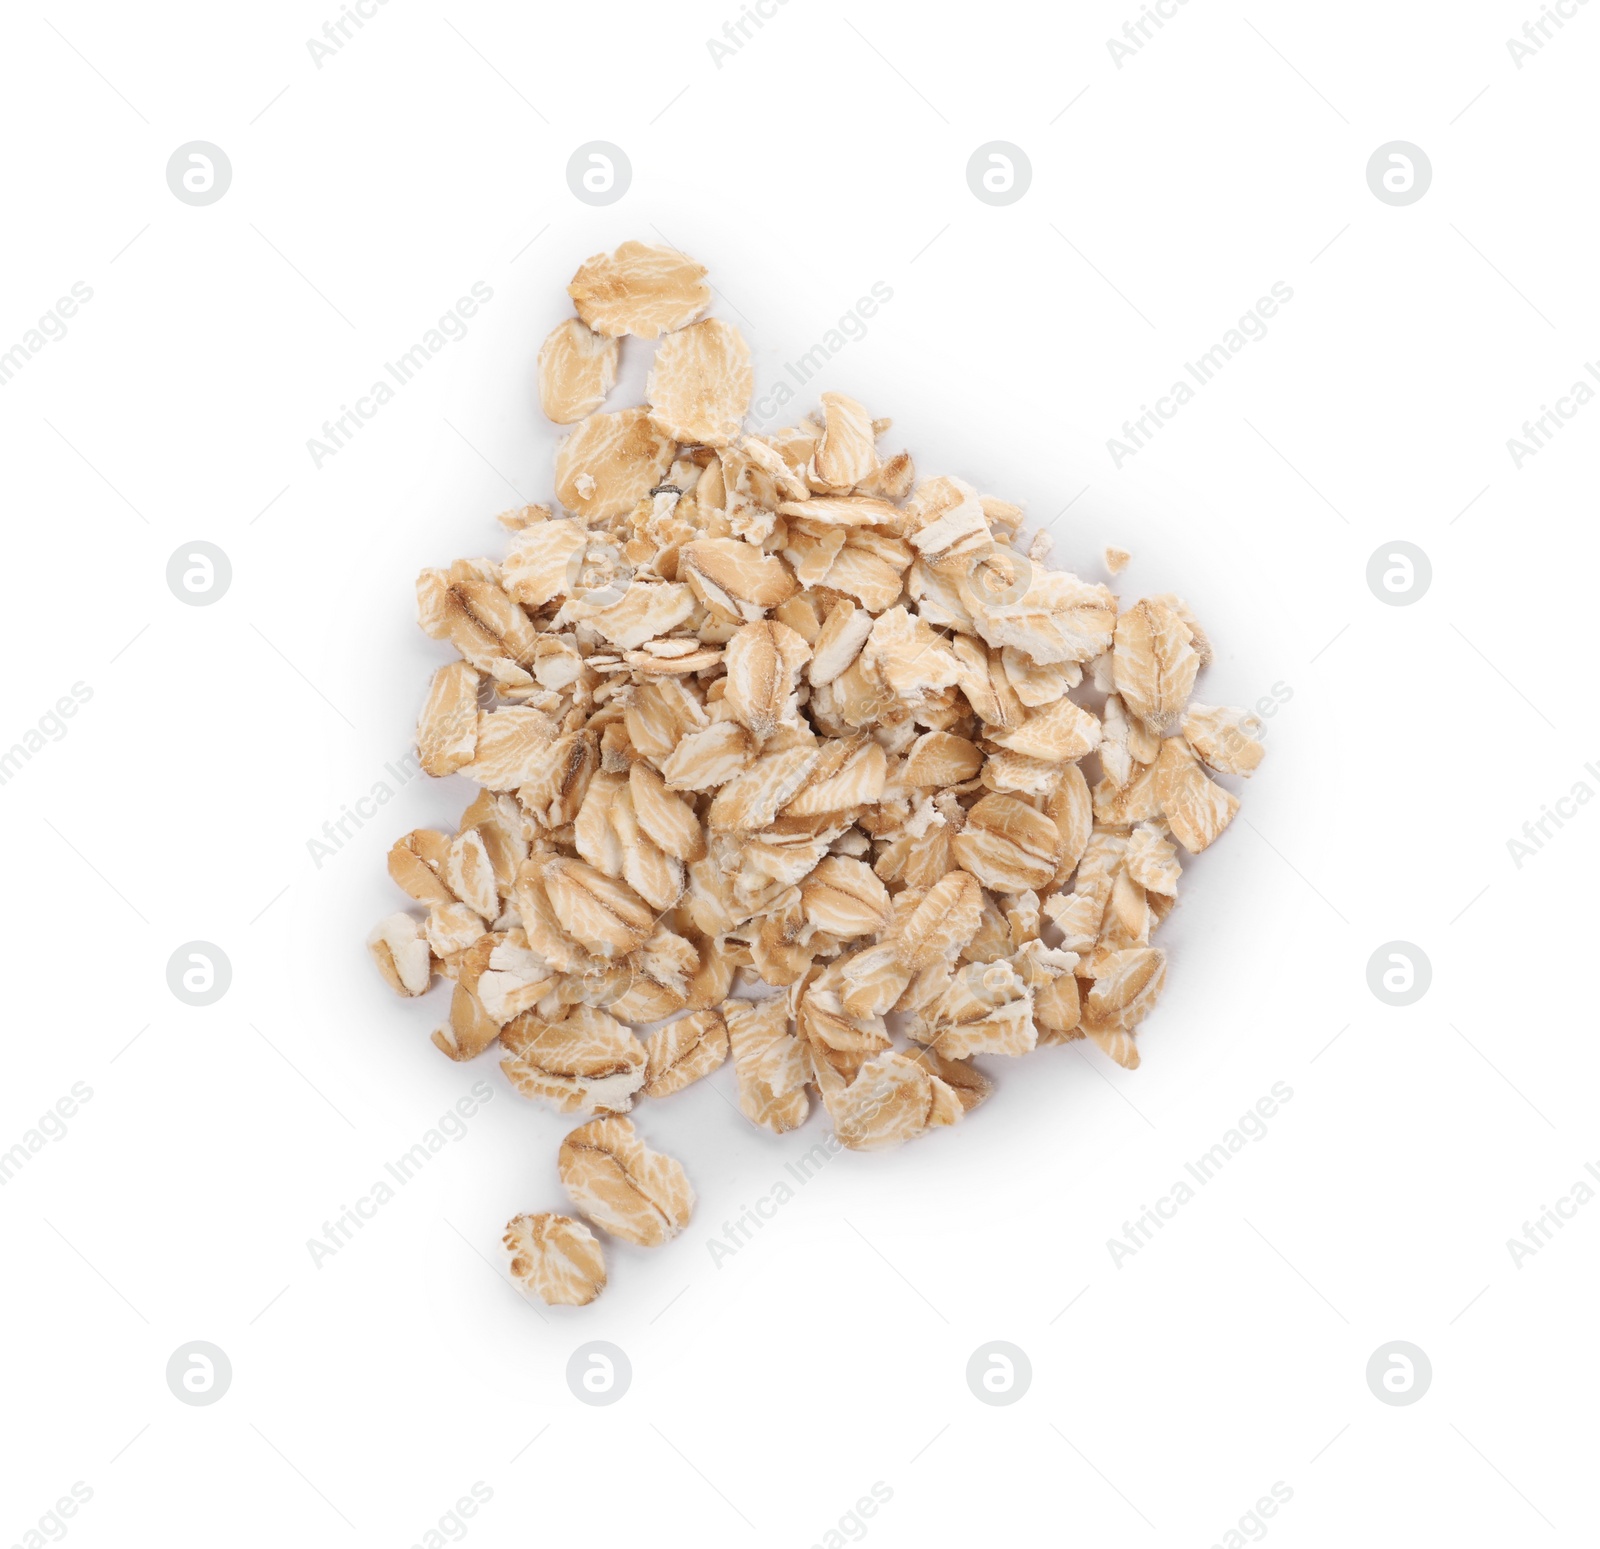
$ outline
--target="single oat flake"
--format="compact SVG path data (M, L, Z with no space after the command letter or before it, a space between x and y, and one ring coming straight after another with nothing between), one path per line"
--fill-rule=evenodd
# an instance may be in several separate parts
M711 299L704 266L668 247L628 240L609 255L595 255L581 266L567 289L582 321L599 333L610 336L632 334L649 340L684 326L702 313Z
M538 382L541 406L548 419L563 424L576 423L597 410L615 383L620 352L617 339L595 332L577 318L566 319L546 338L538 357Z
M496 1062L528 1124L565 1122L542 1149L571 1205L515 1215L503 1237L516 1285L551 1306L586 1306L607 1287L605 1239L653 1248L686 1230L696 1198L685 1167L655 1147L656 1105L671 1098L700 1125L749 1125L754 1145L821 1123L850 1151L877 1152L990 1118L997 1084L1058 1080L1045 1051L1076 1042L1133 1072L1169 973L1159 929L1179 902L1185 865L1224 834L1264 753L1259 722L1246 711L1193 698L1215 650L1194 609L1176 592L1128 598L1051 562L1051 534L1025 535L1022 508L952 475L923 475L868 404L834 388L790 426L746 423L757 383L746 339L711 307L705 267L667 245L631 241L582 263L568 289L575 310L542 341L535 368L541 410L561 427L547 501L502 512L502 550L423 570L415 587L419 626L444 648L423 694L415 735L421 770L478 788L455 827L417 827L393 842L386 865L410 905L379 920L366 942L378 974L402 998L440 995L430 1039L448 1060ZM611 404L625 351L646 350L644 402ZM1131 555L1107 546L1101 573L1115 582Z
M507 1226L502 1242L512 1256L510 1267L512 1278L523 1291L536 1295L547 1305L585 1305L594 1300L608 1283L601 1246L587 1226L569 1217L551 1213L517 1215Z

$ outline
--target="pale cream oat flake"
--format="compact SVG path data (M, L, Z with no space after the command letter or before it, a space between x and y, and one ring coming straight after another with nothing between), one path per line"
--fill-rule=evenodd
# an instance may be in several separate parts
M1158 827L1142 822L1130 835L1125 857L1125 864L1128 875L1147 890L1175 898L1181 873L1174 846L1167 841Z
M965 1111L960 1094L925 1065L907 1055L890 1050L864 1062L848 1085L841 1085L830 1098L824 1094L838 1140L852 1150L880 1150L900 1145L932 1128L956 1123Z
M803 916L809 924L842 940L876 933L887 923L890 913L890 899L887 889L872 870L860 860L840 855L831 855L824 858L810 873L799 888Z
M451 837L439 831L418 829L411 832L396 842L389 852L387 865L391 879L411 897L425 904L455 902L455 896L438 876L448 856Z
M671 465L676 443L657 425L645 408L633 408L614 413L592 413L558 446L555 463L556 496L567 510L590 521L620 517L632 509L660 480Z
M739 539L699 539L684 545L679 554L679 573L704 603L731 619L753 621L792 596L798 589L792 576L780 560Z
M556 735L556 724L546 713L531 707L514 706L478 714L475 758L455 771L492 790L511 790L533 778L543 766L546 755Z
M1129 1032L1146 1016L1165 986L1166 956L1161 950L1150 947L1139 947L1107 954L1098 962L1096 976L1084 1006L1083 1019L1085 1030L1091 1037L1111 1030Z
M435 673L418 723L417 744L421 766L428 775L445 776L455 772L473 760L477 739L479 675L467 661L458 661L439 668Z
M657 350L646 388L653 417L663 430L677 441L724 447L738 435L753 392L754 380L748 347L737 328L713 317L668 334Z
M537 363L540 403L546 417L559 424L574 424L598 409L615 383L619 356L618 340L595 332L577 318L568 318L551 331L540 350Z
M417 920L409 914L399 912L385 918L374 927L368 938L369 951L386 981L401 995L420 996L429 986L431 974L429 945Z
M430 911L425 930L427 943L434 956L443 959L469 947L485 933L485 924L480 912L464 903L438 904Z
M911 1036L950 1059L962 1059L977 1054L1020 1055L1034 1048L1038 1034L1032 1018L1032 993L1018 971L1007 961L968 964L955 974L911 1030Z
M1113 664L1116 687L1127 706L1156 732L1165 733L1176 728L1193 687L1200 659L1192 644L1192 631L1176 612L1160 600L1144 599L1119 617L1115 631Z
M1193 751L1211 768L1224 773L1246 776L1252 774L1264 755L1264 746L1258 739L1262 731L1262 724L1259 718L1246 711L1191 702L1182 722L1182 734Z
M601 1293L607 1282L601 1246L587 1227L567 1216L550 1213L520 1214L508 1222L502 1242L511 1256L510 1272L513 1280L525 1293L536 1295L547 1305L587 1305Z
M500 1042L507 1055L500 1067L521 1095L550 1102L559 1112L619 1113L628 1111L646 1076L646 1050L632 1030L599 1008L579 1004L571 1008L560 1021L546 1021L535 1011L524 1012L500 1030Z
M651 1035L646 1044L647 1068L644 1090L647 1096L658 1099L667 1097L709 1074L728 1058L729 1046L726 1024L720 1012L714 1008L706 1008L667 1024Z
M930 889L909 901L910 909L891 936L894 958L912 973L952 959L970 940L980 923L983 895L976 878L966 871L951 871Z
M1208 778L1181 735L1164 740L1154 771L1156 794L1167 823L1175 835L1191 853L1199 853L1209 846L1230 822L1239 805L1238 799Z
M875 448L876 437L871 417L859 402L841 393L827 391L821 395L826 428L813 456L817 478L825 488L846 489L855 487L870 477L879 464Z
M590 538L583 521L568 519L558 521L546 520L529 524L517 532L509 545L502 570L502 580L507 592L526 608L539 608L569 590L569 579L575 558L582 554Z
M804 1046L789 1031L788 1005L781 996L758 1002L729 1000L721 1007L738 1080L739 1108L751 1122L780 1135L803 1122L810 1108L805 1089L810 1073Z
M986 887L1002 892L1042 887L1052 880L1057 865L1060 840L1059 830L1048 817L1014 796L995 794L984 797L968 811L966 825L953 843L954 860Z
M669 247L628 240L609 255L597 254L581 265L567 289L582 320L595 330L610 336L632 334L649 340L693 321L711 302L705 267Z
M749 729L758 742L765 742L792 707L799 672L812 654L803 638L785 625L766 619L742 626L729 643L725 654L726 680L725 700L737 720Z
M658 1246L683 1229L689 1221L696 1198L680 1163L647 1147L627 1118L608 1115L568 1132L559 1149L558 1166L561 1182L580 1211L610 1234L641 1246Z
M603 960L626 955L643 945L654 924L655 914L626 884L611 878L580 860L551 855L542 862L541 874L545 892L562 927L593 954Z

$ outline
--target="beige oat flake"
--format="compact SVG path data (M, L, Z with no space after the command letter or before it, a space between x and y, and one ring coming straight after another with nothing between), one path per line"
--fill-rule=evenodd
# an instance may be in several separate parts
M582 320L598 332L610 336L630 334L650 340L690 322L702 313L711 299L704 266L671 248L628 240L609 255L597 254L582 264L567 289Z
M680 442L724 446L736 438L753 393L754 378L748 348L737 328L713 317L668 334L657 350L646 388L654 419L666 433Z
M569 1217L548 1213L516 1215L507 1225L502 1241L512 1256L510 1270L513 1281L525 1292L537 1295L546 1305L585 1305L594 1300L605 1287L607 1280L601 1246L587 1227Z
M559 1148L558 1167L561 1181L576 1206L604 1231L640 1246L657 1246L685 1228L696 1198L680 1163L647 1147L628 1119L613 1116L600 1118L569 1132Z
M540 404L546 417L559 424L575 423L598 410L615 383L620 352L617 340L594 331L577 318L568 318L551 331L540 350L537 363Z

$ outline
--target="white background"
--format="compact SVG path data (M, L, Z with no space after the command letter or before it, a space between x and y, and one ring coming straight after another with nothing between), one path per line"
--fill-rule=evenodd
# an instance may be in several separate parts
M19 739L78 681L93 699L2 788L10 986L0 1150L82 1080L94 1096L0 1191L6 1317L0 1343L0 1543L19 1542L75 1480L94 1496L66 1525L75 1543L415 1544L479 1480L493 1497L466 1525L472 1543L542 1543L589 1530L691 1545L817 1544L878 1480L893 1496L863 1527L873 1543L1217 1544L1278 1480L1294 1494L1265 1527L1274 1542L1591 1543L1599 1202L1517 1268L1505 1243L1596 1163L1590 873L1600 818L1585 808L1518 869L1506 841L1588 774L1596 406L1517 470L1505 443L1596 356L1593 85L1600 5L1577 13L1520 71L1506 49L1531 4L1186 5L1119 70L1105 44L1138 7L788 3L719 68L707 46L735 6L386 5L319 70L307 50L331 4L6 7L3 350L79 280L94 299L0 391L7 643L0 745ZM414 780L318 868L307 843L403 754L437 647L413 626L417 569L502 548L495 511L549 494L554 429L539 416L531 365L579 261L626 238L667 239L701 258L769 385L877 280L894 298L810 386L848 390L896 421L887 443L1055 521L1056 559L1096 580L1108 540L1135 552L1119 592L1184 592L1219 646L1200 697L1240 705L1288 687L1238 823L1186 873L1167 991L1128 1074L1080 1044L993 1066L1000 1090L966 1123L890 1154L840 1157L720 1268L707 1243L825 1129L771 1138L733 1112L731 1067L638 1121L687 1166L700 1200L691 1229L656 1252L609 1246L612 1286L588 1310L530 1308L506 1281L498 1234L511 1213L561 1206L554 1150L568 1122L515 1096L491 1062L453 1067L427 1043L445 998L401 1003L377 980L361 944L371 921L403 903L382 865L395 835L459 817L465 783ZM456 343L319 471L305 443L478 280L495 294ZM320 1269L305 1245L480 1078L496 1095L428 1170ZM1105 443L1279 280L1294 299L1150 445L1118 471ZM1120 1269L1106 1247L1277 1081L1294 1091L1268 1130ZM580 1406L563 1379L571 1351L593 1338L626 1350L634 1383L614 1407ZM199 1338L229 1353L233 1385L215 1407L181 1406L163 1378L169 1354ZM963 1378L972 1351L999 1338L1029 1353L1033 1386L1013 1407L978 1404ZM234 580L215 606L183 607L165 585L168 556L198 538L228 553ZM1025 198L995 209L968 192L966 159L990 139L1022 146L1034 169ZM1379 1404L1363 1376L1371 1353L1397 1339L1428 1352L1432 1389L1410 1408ZM234 180L213 206L180 204L164 180L173 149L198 138L225 148ZM1367 158L1394 138L1421 145L1434 167L1426 197L1396 209L1368 191ZM568 192L566 158L594 138L627 150L633 186L604 210ZM226 950L233 986L206 1010L168 992L167 958L194 938ZM1368 991L1367 958L1395 938L1426 951L1432 988L1403 1010ZM1392 608L1367 589L1368 556L1401 538L1432 559L1427 596ZM614 408L636 396L649 348L631 340Z

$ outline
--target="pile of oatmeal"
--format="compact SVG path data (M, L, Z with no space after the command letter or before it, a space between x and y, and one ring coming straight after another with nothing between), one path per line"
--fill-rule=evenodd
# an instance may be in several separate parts
M1152 937L1177 900L1181 853L1205 850L1229 824L1239 803L1212 775L1250 775L1263 754L1249 714L1191 699L1212 648L1186 603L1168 594L1123 604L1107 586L1049 566L1049 535L1021 542L1022 510L949 475L917 479L909 454L879 452L890 423L843 393L823 392L819 411L784 431L745 433L755 376L740 331L712 316L705 268L674 249L631 242L582 264L568 289L577 311L546 339L538 358L540 404L552 421L573 426L554 459L555 504L505 512L506 553L423 571L417 589L420 627L456 654L432 676L416 734L423 769L480 786L455 833L417 829L390 851L390 876L425 912L393 913L368 938L373 959L396 992L421 997L437 976L453 982L449 1015L431 1038L451 1060L474 1060L498 1043L500 1069L519 1094L584 1119L559 1145L558 1176L578 1214L519 1214L504 1233L514 1279L548 1303L587 1304L607 1283L601 1233L643 1246L662 1244L688 1224L695 1197L681 1164L651 1148L626 1115L695 1083L731 1058L744 1117L773 1134L795 1129L819 1101L842 1146L875 1151L963 1121L992 1091L975 1061L1086 1038L1127 1069L1139 1065L1136 1034L1164 987L1167 959ZM605 411L627 337L657 341L645 404ZM1126 550L1106 550L1107 575L1126 566Z

